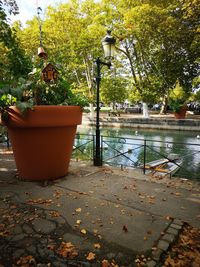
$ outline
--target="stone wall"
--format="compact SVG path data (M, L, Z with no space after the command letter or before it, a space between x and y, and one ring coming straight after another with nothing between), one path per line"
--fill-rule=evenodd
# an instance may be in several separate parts
M135 118L113 117L103 117L105 118L100 118L100 123L102 126L121 127L137 128L152 129L158 129L165 130L163 129L172 130L200 131L200 120L187 119L179 120L175 119L155 118ZM83 118L83 124L88 125L95 125L95 119L93 120L85 116Z

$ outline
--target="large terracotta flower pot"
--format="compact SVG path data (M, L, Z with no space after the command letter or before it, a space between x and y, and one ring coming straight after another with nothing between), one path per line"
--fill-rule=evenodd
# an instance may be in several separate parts
M23 116L16 107L9 107L9 120L7 124L8 132L12 147L19 175L22 179L31 180L48 180L58 178L66 175L67 174L75 137L77 125L82 123L82 112L81 107L75 106L35 106L32 110L28 110Z
M183 106L179 112L174 112L174 115L176 119L185 119L187 110L187 106Z

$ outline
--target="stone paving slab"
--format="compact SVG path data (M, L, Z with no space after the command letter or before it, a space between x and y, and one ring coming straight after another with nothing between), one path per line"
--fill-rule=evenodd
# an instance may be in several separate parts
M199 187L187 182L182 183L173 181L166 183L151 180L137 172L128 172L106 167L101 168L90 166L82 162L72 162L69 174L64 178L46 183L21 181L16 175L15 165L12 154L0 152L0 264L6 267L19 266L24 262L32 266L103 266L109 262L113 266L137 266L139 256L147 266L156 266L169 247L176 239L184 224L184 220L195 226L200 227L199 208Z

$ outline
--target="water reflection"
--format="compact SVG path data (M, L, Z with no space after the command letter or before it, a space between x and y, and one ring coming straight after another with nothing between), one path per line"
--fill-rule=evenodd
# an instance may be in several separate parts
M128 166L135 167L143 164L144 158L144 140L147 140L146 160L150 161L164 157L167 157L171 153L180 154L183 160L182 168L175 175L181 177L186 177L190 179L200 179L200 140L197 136L196 132L187 131L145 130L136 130L132 128L113 128L103 127L101 130L101 135L105 136L103 139L103 155L107 162L111 164L118 165L122 164ZM78 126L78 132L81 133L95 135L95 127Z

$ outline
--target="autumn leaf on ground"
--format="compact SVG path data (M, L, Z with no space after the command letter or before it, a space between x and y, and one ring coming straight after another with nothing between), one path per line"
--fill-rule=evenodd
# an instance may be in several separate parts
M178 241L173 245L172 250L168 254L165 261L164 266L177 266L186 267L190 266L195 267L199 267L200 259L200 255L199 251L200 245L200 230L197 228L192 228L192 227L188 225L183 231L180 235Z
M100 249L101 247L102 246L98 243L94 244L94 246L96 249Z
M110 263L109 262L108 260L103 260L101 263L101 267L119 267L114 261Z
M63 194L63 192L56 190L54 191L56 192L52 195L56 198L59 199Z
M123 230L126 234L128 231L128 229L126 225L123 226Z
M85 229L81 229L80 233L81 232L83 234L87 234L87 231Z
M109 260L103 260L102 263L101 267L109 267L110 265L108 261Z
M52 250L52 252L55 248L55 245L53 245L49 244L47 247L48 250Z
M176 196L181 196L181 193L177 192L173 194Z
M101 267L119 267L118 263L117 265L116 263L113 259L112 262L107 261L109 260L104 259L101 263Z
M149 230L145 233L147 233L147 235L143 237L144 242L145 241L148 240L149 236L153 233L151 232L153 231Z
M81 208L78 208L74 210L79 213L80 212L83 210Z
M146 263L147 260L144 255L140 255L135 261L137 267L147 266Z
M167 220L172 220L174 218L172 216L168 215L164 218Z
M17 206L13 204L13 205L10 206L11 209L16 209L17 207Z
M27 222L30 222L34 220L40 216L37 214L35 214L27 218L25 218L23 219Z
M83 195L89 195L87 193L83 192L78 192L78 194Z
M95 259L95 254L91 252L89 252L88 256L85 258L90 261Z
M78 225L82 224L81 223L81 220L77 220L76 223Z
M50 211L52 212L49 212L49 215L52 217L60 217L60 216L59 212L54 211Z
M112 224L113 226L114 222L111 218L110 220L110 224Z
M44 204L49 205L53 203L52 199L45 199L39 198L37 199L29 199L27 202L27 203L32 205L35 204Z
M1 236L5 237L9 235L11 233L7 230L3 230L5 231L0 232L0 236Z
M5 224L3 223L1 223L0 226L0 230L4 229L5 228Z
M70 242L64 243L66 242L62 242L57 252L60 255L67 258L74 258L78 256L78 253L74 245Z
M27 267L33 265L37 264L36 263L36 262L33 256L29 255L28 256L24 256L20 257L21 258L17 261L17 265Z

